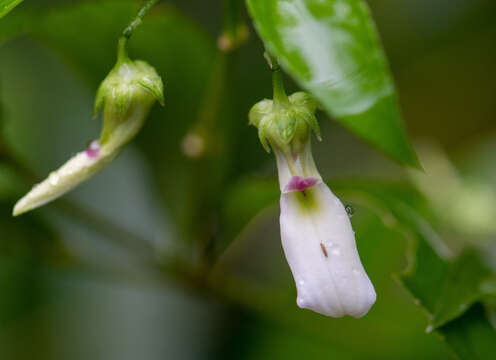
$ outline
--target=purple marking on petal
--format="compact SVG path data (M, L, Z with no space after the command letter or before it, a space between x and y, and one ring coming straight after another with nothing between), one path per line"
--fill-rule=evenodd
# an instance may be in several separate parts
M94 141L92 141L89 146L85 151L86 155L90 158L97 158L100 152L100 146L98 141L96 140Z
M284 192L304 191L305 190L314 186L318 184L320 180L316 178L312 177L303 178L298 176L293 176L285 187Z

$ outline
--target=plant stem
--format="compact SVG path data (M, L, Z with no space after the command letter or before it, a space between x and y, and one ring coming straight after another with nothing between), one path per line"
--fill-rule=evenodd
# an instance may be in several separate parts
M243 0L224 0L224 27L218 43L218 52L214 71L206 90L203 102L198 113L198 118L189 133L198 135L203 141L204 150L200 156L190 157L188 173L188 178L190 182L187 187L189 191L185 201L187 208L185 219L182 227L191 243L198 266L196 273L202 279L206 280L212 266L216 261L218 254L218 243L221 236L219 229L222 229L222 217L219 211L222 207L222 199L220 195L229 185L230 168L232 161L232 136L231 132L236 131L238 124L231 117L231 94L230 90L234 85L235 71L240 48L245 42L248 32L243 22Z
M249 34L248 29L244 22L242 14L243 4L243 0L223 0L223 28L221 36L219 37L218 46L221 51L226 52L234 51L245 43Z
M283 78L283 74L278 62L277 58L273 57L273 56L266 52L265 55L268 61L272 71L273 91L273 99L275 106L283 106L289 104L289 100L285 90L284 82Z
M131 22L124 30L122 35L125 39L129 39L132 35L136 28L142 23L143 19L151 8L159 2L161 0L147 0L136 16Z
M127 38L123 37L121 37L118 42L117 54L117 61L120 63L127 60L128 58L126 46L127 44Z

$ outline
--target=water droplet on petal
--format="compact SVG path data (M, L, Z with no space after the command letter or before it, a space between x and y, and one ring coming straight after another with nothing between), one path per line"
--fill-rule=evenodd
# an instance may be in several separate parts
M59 176L55 173L51 173L49 176L49 181L52 186L56 186L57 185L59 180Z
M303 298L299 297L297 299L297 305L301 308L305 306L305 300Z

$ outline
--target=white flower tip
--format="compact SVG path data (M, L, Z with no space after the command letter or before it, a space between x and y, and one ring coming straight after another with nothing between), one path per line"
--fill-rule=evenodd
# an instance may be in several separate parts
M34 186L32 190L18 201L15 205L12 213L14 217L21 215L42 206L43 205L52 200L53 198L47 197L41 200L37 199L37 195L41 188L42 183Z
M26 206L26 200L24 196L22 199L21 199L15 204L12 215L15 217L21 215L26 212L30 210L30 208Z
M370 281L367 276L367 281L363 284L364 288L359 287L354 289L351 288L351 291L356 290L356 293L352 299L346 299L346 297L336 293L336 297L334 298L327 295L324 299L321 294L313 297L306 294L306 290L300 290L301 284L297 286L298 288L297 304L300 308L310 310L329 317L340 318L347 315L351 316L355 318L360 318L366 315L376 301L376 293Z
M376 301L376 294L373 286L363 267L356 247L354 233L347 213L343 205L334 195L325 184L321 183L311 189L316 206L309 207L302 204L305 200L290 193L283 194L281 198L281 234L284 251L294 277L298 292L297 305L301 308L308 309L327 316L340 317L347 315L357 318L364 316Z
M77 154L56 171L52 172L47 178L39 184L34 186L27 194L16 203L13 210L13 216L18 216L42 206L68 192L90 177L107 164L106 158L101 149L97 141L93 141L86 150Z

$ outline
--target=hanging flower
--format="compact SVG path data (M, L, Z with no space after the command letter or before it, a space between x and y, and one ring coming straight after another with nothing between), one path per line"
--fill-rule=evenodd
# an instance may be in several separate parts
M115 159L120 153L126 144L132 140L142 126L155 100L163 104L163 82L153 67L143 61L133 61L128 58L124 49L125 41L121 41L118 61L98 89L95 105L95 115L103 108L103 128L99 140L92 141L87 149L77 154L57 170L51 173L47 179L37 185L15 205L12 215L16 216L41 206L63 195L91 177Z
M322 180L314 162L311 150L311 134L312 128L320 139L320 132L315 116L316 104L307 94L299 92L287 97L282 86L282 80L276 69L274 73L274 101L264 100L253 107L250 113L250 123L258 128L261 142L267 151L273 150L276 156L281 194L280 205L281 209L280 224L283 248L297 287L297 305L328 316L339 317L350 315L357 318L364 316L375 302L376 296L374 288L361 263L349 217L343 205Z

